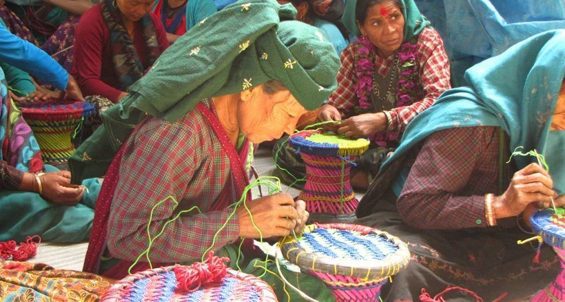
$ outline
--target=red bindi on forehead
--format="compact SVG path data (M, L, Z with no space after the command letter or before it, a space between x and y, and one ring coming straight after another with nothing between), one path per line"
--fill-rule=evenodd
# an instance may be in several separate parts
M390 13L390 9L386 7L382 6L379 8L379 12L382 17L387 17Z

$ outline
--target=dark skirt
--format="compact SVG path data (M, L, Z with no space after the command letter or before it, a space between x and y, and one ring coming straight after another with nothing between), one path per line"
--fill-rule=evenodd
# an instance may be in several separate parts
M411 260L407 268L394 277L391 282L385 286L381 295L384 301L420 301L419 296L423 289L432 297L451 286L457 286L470 290L487 301L492 301L497 298L504 297L501 301L510 301L531 296L554 280L560 269L559 261L552 249L546 245L542 247L540 261L533 261L537 251L537 244L516 245L517 240L527 239L533 235L526 234L515 228L508 229L494 228L487 230L474 229L455 231L442 231L418 230L403 223L396 211L380 211L355 221L359 224L371 226L395 235L408 244L411 254ZM445 295L446 301L476 301L472 296L460 290Z

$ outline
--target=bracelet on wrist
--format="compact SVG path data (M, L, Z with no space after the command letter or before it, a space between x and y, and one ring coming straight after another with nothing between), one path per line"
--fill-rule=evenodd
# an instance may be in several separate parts
M497 224L496 218L494 214L493 206L494 198L494 194L490 193L489 193L485 195L485 215L486 221L488 226L496 226Z
M41 176L42 176L46 173L41 172L41 173L34 174L36 185L37 183L37 191L39 195L42 195L43 188L42 187Z

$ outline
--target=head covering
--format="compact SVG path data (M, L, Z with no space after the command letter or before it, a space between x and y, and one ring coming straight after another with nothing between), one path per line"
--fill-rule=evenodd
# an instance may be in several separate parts
M405 21L404 36L404 42L418 35L425 27L430 26L430 22L420 12L414 1L415 0L399 0L402 4L402 10ZM354 37L358 37L360 33L357 25L355 12L356 10L357 0L349 0L346 1L344 13L342 17L342 22L348 30L350 35L350 40L353 41Z
M484 61L467 70L465 77L469 86L449 90L440 96L434 105L416 117L408 126L401 140L400 145L390 158L383 163L381 170L386 168L409 150L434 132L446 129L462 127L491 126L501 127L510 137L509 146L511 151L520 145L527 151L535 149L546 157L553 180L555 190L561 194L565 193L565 177L557 177L558 173L565 173L565 140L558 140L565 138L564 132L549 131L552 117L554 112L565 73L565 30L550 31L534 36L515 45L500 55ZM400 193L409 170L404 170L392 186L396 194ZM520 169L532 162L532 158L524 157L514 157L515 165Z
M117 150L138 122L147 114L175 122L194 108L198 102L209 97L240 92L271 80L280 81L306 109L313 109L319 106L336 87L336 76L339 65L339 60L332 46L318 29L298 21L280 21L294 18L296 11L291 4L281 6L275 0L248 0L235 3L204 20L181 37L163 53L147 74L130 87L128 96L118 104L103 113L104 125L97 130L94 135L79 147L70 161L73 180L102 175ZM245 26L241 26L242 19L246 21Z

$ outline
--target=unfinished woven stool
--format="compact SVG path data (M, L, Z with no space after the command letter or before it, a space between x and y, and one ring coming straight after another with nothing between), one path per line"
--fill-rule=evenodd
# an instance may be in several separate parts
M561 271L553 282L539 292L530 300L534 302L544 302L565 301L565 209L558 209L562 213L555 213L553 209L548 209L546 210L538 212L530 218L534 232L540 235L545 243L552 246L560 259L561 265Z
M366 151L369 146L369 141L365 139L350 139L330 133L323 133L319 131L302 131L290 136L290 144L298 151L306 166L306 182L303 189L298 198L305 201L307 210L310 214L309 222L326 222L333 221L348 222L355 219L355 211L359 203L351 186L350 175L353 159Z
M56 102L49 103L41 102L22 102L18 104L22 112L24 118L31 127L41 149L43 159L45 163L59 166L66 163L68 159L75 150L73 145L71 139L77 127L82 122L84 109L88 104L84 102L74 102L70 103Z
M125 302L133 302L142 301L146 302L159 301L194 301L213 302L234 301L265 302L278 301L272 289L267 283L256 277L227 268L221 259L217 257L209 257L205 263L198 262L188 266L177 265L152 269L136 273L128 276L114 284L104 295L100 301Z
M409 263L410 255L407 245L397 238L386 233L369 227L349 224L313 224L307 226L302 236L298 239L292 238L288 239L281 244L281 250L284 257L291 262L297 265L303 270L323 280L332 291L337 301L378 301L381 287L386 283L388 279L397 273Z

